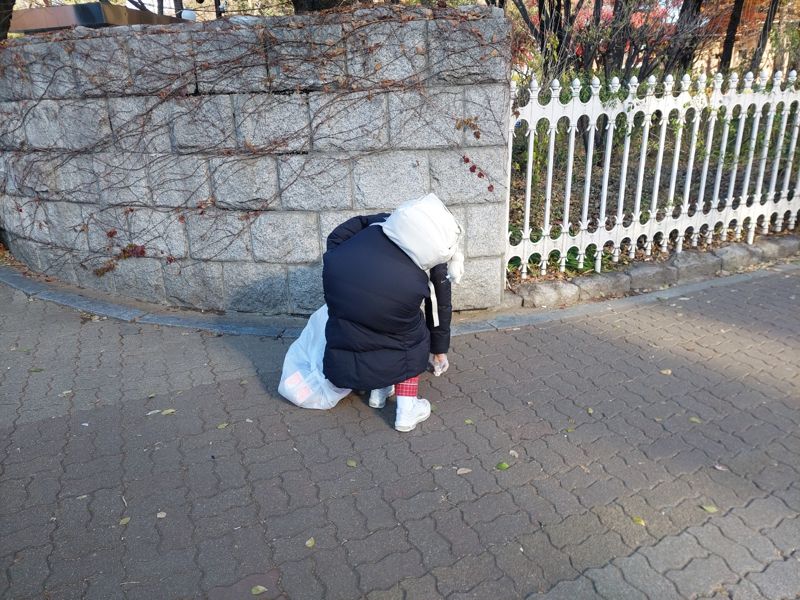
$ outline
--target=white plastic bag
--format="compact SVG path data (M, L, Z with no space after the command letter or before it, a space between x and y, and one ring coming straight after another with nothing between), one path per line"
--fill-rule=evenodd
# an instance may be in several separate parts
M300 336L290 347L285 356L280 383L278 389L279 393L292 403L303 408L320 409L331 409L343 398L350 393L350 389L338 388L325 378L323 371L323 357L326 343L325 329L328 318L328 307L324 305L310 317Z

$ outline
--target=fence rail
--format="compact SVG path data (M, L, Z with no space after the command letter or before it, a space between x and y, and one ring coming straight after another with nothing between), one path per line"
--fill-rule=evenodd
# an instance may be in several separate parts
M615 263L624 251L631 259L639 253L650 256L655 244L659 250L681 252L686 242L693 246L716 239L752 242L755 234L795 227L800 206L800 158L796 158L800 125L800 90L795 89L797 74L793 70L785 81L779 71L769 80L765 72L756 77L749 73L740 81L735 73L726 80L719 74L709 81L704 75L693 81L685 75L677 86L669 75L660 86L652 76L643 86L633 76L622 98L617 77L604 90L595 76L587 89L576 79L565 91L556 80L544 91L534 78L528 91L529 100L512 115L509 150L514 168L509 169L510 229L517 234L510 236L506 257L509 264L518 261L524 278L532 268L544 275L551 260L564 272L569 253L581 270L590 259L599 273L604 249ZM539 100L542 92L550 97L544 104Z

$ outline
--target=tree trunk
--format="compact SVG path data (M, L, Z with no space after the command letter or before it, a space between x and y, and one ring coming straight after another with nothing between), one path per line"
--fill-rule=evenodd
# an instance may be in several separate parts
M676 51L676 61L682 71L686 72L691 69L700 37L698 23L700 18L703 0L684 0L682 5L677 23L677 36L681 38Z
M720 71L725 72L730 70L737 31L740 23L744 4L744 0L735 0L727 30L720 62Z
M0 0L0 40L6 40L11 23L12 11L16 0Z
M750 70L754 73L758 73L760 68L760 64L767 44L774 20L776 14L781 0L771 0L758 43L751 64Z

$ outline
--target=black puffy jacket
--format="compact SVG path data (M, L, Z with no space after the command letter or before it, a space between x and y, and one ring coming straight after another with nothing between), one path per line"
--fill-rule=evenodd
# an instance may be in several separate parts
M369 225L385 220L388 214L384 214L354 217L336 228L328 237L323 270L324 293L329 315L326 331L326 347L323 362L324 376L338 387L362 390L369 390L389 386L426 371L429 353L445 353L450 348L451 290L445 263L430 270L439 309L439 327L433 326L428 277L406 254L385 235L381 227ZM420 310L425 301L425 316Z

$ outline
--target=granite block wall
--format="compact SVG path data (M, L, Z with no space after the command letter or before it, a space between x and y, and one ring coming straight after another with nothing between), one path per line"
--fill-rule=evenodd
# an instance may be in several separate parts
M206 309L306 315L322 304L321 261L328 232L352 215L388 211L403 201L433 191L448 204L465 229L466 278L455 294L456 309L488 308L500 304L504 270L510 57L509 25L500 10L481 7L436 10L383 6L341 13L275 18L241 17L207 23L83 29L13 40L0 47L0 231L13 254L31 268L75 284L158 303Z

